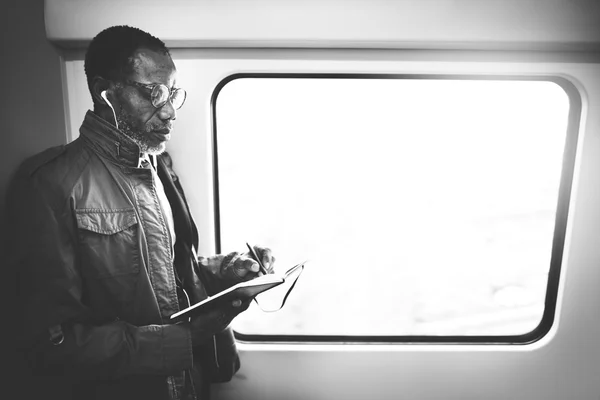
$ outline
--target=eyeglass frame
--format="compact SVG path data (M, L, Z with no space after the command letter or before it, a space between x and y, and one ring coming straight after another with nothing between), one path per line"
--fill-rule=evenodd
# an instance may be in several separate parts
M185 89L173 87L170 90L166 85L159 83L146 84L129 79L125 79L121 82L128 84L148 90L150 95L150 102L157 110L165 106L167 102L171 101L172 105L172 98L173 94L177 91L183 91L184 98L180 106L175 109L181 108L185 102L187 97L187 93ZM164 103L159 106L155 105L152 97L152 93L157 86L163 86L169 91L169 95Z

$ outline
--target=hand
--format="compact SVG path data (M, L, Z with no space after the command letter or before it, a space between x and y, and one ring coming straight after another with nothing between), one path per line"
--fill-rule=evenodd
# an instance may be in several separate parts
M249 307L251 300L242 301L238 299L235 300L229 305L223 308L210 311L199 315L192 318L190 323L192 336L192 346L196 346L205 342L211 338L214 335L226 329L230 324L234 318Z
M273 266L275 262L275 258L272 254L271 250L269 248L265 248L258 246L253 246L256 254L259 258L267 271L270 274L274 273ZM263 275L262 271L259 271L258 275ZM246 254L250 257L252 257L249 252L244 254Z
M243 253L233 252L225 256L222 261L220 269L220 277L231 284L249 280L263 274L260 270L258 262L254 260L252 256L249 252ZM270 249L258 246L254 246L255 251L265 267L268 273L273 273L273 265L275 260Z

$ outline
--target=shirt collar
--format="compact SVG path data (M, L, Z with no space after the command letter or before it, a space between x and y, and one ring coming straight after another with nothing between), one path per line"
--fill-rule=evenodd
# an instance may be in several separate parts
M147 155L141 152L139 146L122 132L89 109L86 114L80 130L80 135L88 143L99 153L105 157L118 164L126 166L139 168L144 159L148 159Z
M144 153L139 159L139 163L137 167L140 168L142 167L142 162L146 162L156 171L157 166L156 165L156 156L154 155L150 156L146 153Z

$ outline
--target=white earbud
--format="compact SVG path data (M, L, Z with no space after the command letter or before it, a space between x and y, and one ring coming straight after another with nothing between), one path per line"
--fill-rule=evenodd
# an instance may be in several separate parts
M101 96L105 101L109 107L110 107L113 112L115 122L115 126L118 130L118 125L117 120L116 113L111 103L108 99L106 94L106 90L105 90L101 92Z

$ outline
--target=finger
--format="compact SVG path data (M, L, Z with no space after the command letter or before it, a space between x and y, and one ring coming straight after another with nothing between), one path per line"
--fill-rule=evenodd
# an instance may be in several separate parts
M248 309L250 305L252 300L248 300L244 302L243 302L240 307L240 312L242 312Z
M255 250L265 268L268 270L270 270L274 261L274 257L272 256L272 252L269 248L257 246L255 246Z
M274 272L274 268L273 268L276 258L273 256L271 256L271 261L268 268L267 269L269 273L273 273Z
M229 312L229 316L230 316L232 320L238 315L242 312L248 309L252 300L253 299L246 300L236 299L236 301L232 302L232 308ZM234 303L239 305L234 305Z
M238 277L239 279L236 263L239 263L239 260L242 254L236 252L232 252L227 255L224 258L221 265L221 276L226 279L230 279L237 280Z
M259 271L259 264L254 260L248 257L244 257L242 256L237 259L234 263L235 273L240 277L246 277L249 272L255 273Z

